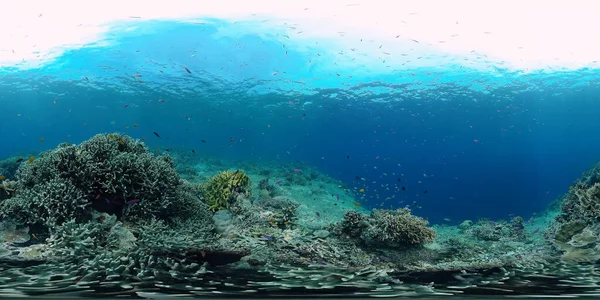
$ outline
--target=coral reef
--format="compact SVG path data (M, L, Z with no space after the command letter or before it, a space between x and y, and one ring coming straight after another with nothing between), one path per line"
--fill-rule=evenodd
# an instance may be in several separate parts
M213 212L215 212L223 209L227 209L233 205L237 196L250 193L250 178L242 171L238 170L236 171L224 171L210 178L207 182L202 184L202 198L203 200Z
M436 236L435 231L431 228L427 227L428 222L422 218L412 215L410 209L405 208L394 211L386 210L374 210L368 217L355 212L349 211L338 226L341 232L355 238L357 237L364 243L369 246L389 248L402 248L412 246L416 246L432 242Z
M116 215L120 219L132 221L154 217L167 220L177 216L181 217L194 212L199 204L193 199L181 195L179 187L183 185L175 169L173 161L167 156L155 157L149 152L143 143L133 140L129 137L117 133L97 135L79 145L62 144L54 150L41 154L38 159L22 164L17 173L17 184L22 188L8 199L0 203L0 216L14 218L29 224L40 222L49 227L57 226L72 218L79 222L90 219L91 208L97 211Z

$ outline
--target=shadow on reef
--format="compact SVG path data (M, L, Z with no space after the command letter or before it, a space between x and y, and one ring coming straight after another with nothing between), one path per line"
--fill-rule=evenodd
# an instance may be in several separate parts
M391 288L388 293L402 295L409 293L430 294L474 291L474 287L493 293L515 294L517 289L532 291L525 279L511 282L513 292L502 291L501 283L513 278L534 278L534 273L552 274L553 280L569 280L559 272L583 262L592 269L600 257L598 232L600 211L600 172L596 169L569 191L550 227L541 232L519 216L507 221L464 221L458 226L430 226L426 220L412 214L410 207L393 210L354 211L351 205L335 220L323 222L323 212L307 210L307 200L286 191L308 185L312 179L323 177L316 172L260 171L250 175L242 170L223 170L213 173L200 183L193 183L180 178L171 156L156 156L141 142L119 133L97 135L79 145L63 144L28 160L11 158L0 163L0 169L7 170L0 185L0 286L27 293L53 286L76 290L92 286L112 286L117 291L142 291L161 282L160 289L170 293L176 286L183 291L199 294L204 288L230 290L246 278L245 287L258 293L270 285L270 293L283 286L296 290L318 289L320 294L341 292L358 293ZM536 282L543 285L552 279L539 277ZM548 273L548 267L562 265L557 271ZM274 183L269 182L270 177L285 178ZM323 192L318 188L310 191L315 195Z

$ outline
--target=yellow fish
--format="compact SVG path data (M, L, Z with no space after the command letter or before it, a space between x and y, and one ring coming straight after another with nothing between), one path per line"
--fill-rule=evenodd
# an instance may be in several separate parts
M0 180L3 180L7 178L3 175L0 175Z
M35 157L33 156L32 156L28 159L28 163L32 163L34 161Z
M360 189L359 191L360 193L364 193L366 191L364 189Z

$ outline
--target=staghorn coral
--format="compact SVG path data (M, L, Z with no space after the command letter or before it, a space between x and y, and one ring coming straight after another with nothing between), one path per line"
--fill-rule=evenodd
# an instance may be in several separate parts
M224 209L229 209L239 195L245 194L249 196L250 190L250 178L242 171L238 170L236 171L224 171L212 177L205 183L201 184L203 200L213 212Z

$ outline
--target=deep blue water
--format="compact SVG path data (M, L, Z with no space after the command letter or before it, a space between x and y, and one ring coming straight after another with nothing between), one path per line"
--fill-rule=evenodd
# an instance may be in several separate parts
M415 213L436 223L447 217L458 223L464 219L505 218L510 214L528 216L541 211L562 194L579 175L600 160L600 124L596 119L600 108L598 71L591 70L521 73L500 69L480 71L454 66L447 69L399 70L381 76L364 64L331 70L327 62L333 58L326 43L300 50L292 46L284 47L277 36L258 36L239 29L234 36L218 33L224 28L240 26L213 20L211 24L141 22L131 31L126 23L115 25L103 43L64 52L55 60L41 67L27 70L10 67L0 68L0 132L2 139L0 157L37 152L52 148L62 142L78 143L98 133L119 131L137 138L144 138L151 149L194 149L198 155L253 162L309 163L352 188L366 190L356 196L366 198L365 207L397 208L417 201Z

